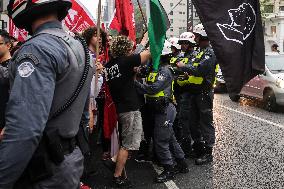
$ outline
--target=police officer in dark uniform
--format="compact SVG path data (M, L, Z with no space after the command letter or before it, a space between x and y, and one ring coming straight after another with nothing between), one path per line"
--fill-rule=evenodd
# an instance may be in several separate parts
M1 133L3 133L2 130L5 126L5 113L6 105L8 101L9 97L9 81L8 70L9 64L11 57L10 51L9 51L11 47L11 43L9 34L5 31L0 30L0 142L2 137Z
M184 158L184 154L180 146L176 140L174 132L172 128L176 113L176 109L172 102L173 96L173 81L174 77L173 70L169 65L169 59L167 55L171 53L170 44L166 43L169 46L164 46L163 54L161 57L161 62L159 66L158 71L151 71L146 79L146 85L139 82L135 83L139 91L146 94L146 104L148 108L147 111L151 111L152 118L148 119L153 120L152 125L146 125L149 127L153 126L154 130L153 138L154 142L154 149L160 164L163 166L164 170L161 174L156 177L156 182L160 183L168 180L173 179L175 173L187 173L189 170ZM174 168L175 160L177 164Z
M93 73L90 67L90 58L87 46L69 35L63 30L61 22L67 14L72 5L71 0L29 0L23 1L11 0L8 6L8 13L17 27L26 29L33 37L24 43L11 60L10 69L11 92L6 111L6 127L3 140L0 144L0 189L18 188L23 189L31 188L36 189L42 188L79 189L80 180L83 170L83 158L81 150L78 148L75 136L77 135L84 110L90 89L90 84Z
M179 42L179 38L173 37L169 39L169 41L171 44L171 53L172 57L178 57L181 51L181 45L177 42Z
M190 84L188 74L181 72L176 80L174 87L175 94L177 105L177 110L178 114L175 123L175 128L176 136L187 158L190 154L191 150L191 136L192 132L190 131L189 124L189 120L190 116L189 111L189 91L188 89ZM184 64L189 64L196 55L196 51L194 49L197 43L194 41L195 35L191 32L185 32L181 34L178 42L181 46L182 51L178 56L171 58L171 64L176 67L176 63L181 62L186 63Z
M213 99L214 95L213 90L213 85L215 81L215 77L216 73L215 71L217 64L216 57L214 53L212 48L210 47L210 43L206 33L202 25L196 25L194 32L196 36L195 39L199 46L200 50L195 59L191 63L187 64L180 62L177 64L181 71L187 72L189 76L190 88L190 99L189 114L190 120L189 120L191 131L200 129L201 133L195 133L191 135L195 144L198 144L194 150L198 151L198 156L195 162L198 165L204 164L213 161L212 150L215 143L215 129L213 125Z

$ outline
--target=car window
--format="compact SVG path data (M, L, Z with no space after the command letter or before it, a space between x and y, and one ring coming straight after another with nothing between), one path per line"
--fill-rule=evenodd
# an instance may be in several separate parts
M266 56L266 64L269 70L274 74L284 72L284 56Z

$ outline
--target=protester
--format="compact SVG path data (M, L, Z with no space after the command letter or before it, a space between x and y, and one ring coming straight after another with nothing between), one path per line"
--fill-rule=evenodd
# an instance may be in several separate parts
M16 37L10 36L11 48L12 48L18 45L19 41L15 38Z
M15 43L12 44L14 44L10 49L11 56L13 56L18 49L20 48L23 43L23 42L18 41L15 45Z
M0 189L46 188L77 189L80 184L80 180L83 170L83 158L82 153L76 144L76 135L79 129L83 112L86 107L92 75L89 53L86 45L82 45L83 40L77 40L67 34L62 28L61 22L67 14L72 5L71 0L54 0L36 1L28 0L18 4L18 1L10 0L8 7L8 14L18 28L26 29L33 37L23 44L14 56L10 64L9 74L11 82L11 91L6 111L6 123L4 136L0 146ZM88 119L83 118L82 125ZM81 145L78 139L77 144Z
M4 131L4 129L2 133L2 130L5 126L5 113L6 105L8 101L9 95L9 84L8 67L11 57L11 55L9 51L10 47L11 47L10 38L9 34L5 31L3 30L1 31L0 32L0 141L1 141Z
M138 67L142 63L146 63L150 57L150 53L148 50L141 53L133 55L133 42L129 40L126 36L118 36L113 38L111 47L110 48L112 59L106 65L106 79L110 89L111 94L117 109L119 125L120 123L121 147L116 158L113 158L113 160L105 161L105 164L109 167L115 167L115 171L113 177L113 181L115 185L120 186L131 185L126 176L122 174L128 157L128 152L131 150L138 150L140 145L142 130L142 123L141 114L139 110L141 106L137 92L134 85L134 67ZM146 37L141 42L144 46L146 43ZM116 162L116 167L114 161Z
M110 141L104 137L104 116L105 94L105 90L103 86L104 81L103 80L103 75L99 72L97 79L94 74L91 85L90 102L90 112L93 119L90 124L92 129L95 124L98 132L98 142L102 144L103 152L102 159L105 160L110 158ZM106 61L107 47L107 34L100 28L100 37L97 37L97 27L88 27L82 34L86 41L93 58L93 61L97 64L96 66L102 68ZM97 49L97 43L99 39L99 55L96 55ZM94 141L93 139L89 141Z

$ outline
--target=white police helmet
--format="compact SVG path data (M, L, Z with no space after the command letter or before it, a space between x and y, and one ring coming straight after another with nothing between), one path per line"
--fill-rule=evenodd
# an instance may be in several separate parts
M171 46L172 46L179 50L181 49L181 45L178 44L179 38L175 37L173 37L169 39L170 44L171 42Z
M198 34L202 36L203 37L207 37L207 34L202 24L199 24L195 26L193 32L194 34Z
M181 34L178 43L179 41L179 43L183 41L187 41L193 44L195 44L196 43L194 39L195 37L195 35L191 32L185 32Z

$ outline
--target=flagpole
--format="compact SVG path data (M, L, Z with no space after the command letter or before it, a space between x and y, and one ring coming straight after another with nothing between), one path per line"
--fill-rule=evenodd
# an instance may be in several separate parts
M180 0L167 14L169 15L183 0Z
M146 5L146 12L147 20L147 24L148 26L150 15L150 0L147 0L145 1Z
M99 41L100 36L100 32L101 18L101 0L99 0L98 7L98 11L97 26L97 35L96 50L96 59L95 63L96 65L99 61L100 45L99 43L100 39ZM94 91L95 93L98 89L98 73L96 70L95 75L95 85L94 90L96 91Z
M145 16L142 9L141 4L139 0L137 0L137 1L139 8L140 11L143 19L146 30L147 31L148 31L147 22L145 18Z

